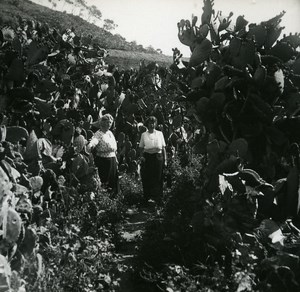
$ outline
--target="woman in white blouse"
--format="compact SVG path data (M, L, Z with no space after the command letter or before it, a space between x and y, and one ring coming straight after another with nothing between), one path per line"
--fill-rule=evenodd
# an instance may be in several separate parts
M88 145L88 149L93 149L94 159L95 164L98 169L99 175L102 185L110 189L114 192L118 192L119 186L118 181L117 160L116 155L117 147L117 143L113 133L110 131L111 125L112 127L114 121L113 117L109 114L105 114L100 118L99 125L100 129L95 133L91 139L90 143Z
M166 146L164 137L162 132L155 129L157 125L157 120L155 116L150 116L146 123L148 130L142 133L139 145L140 149L141 157L141 175L144 195L147 200L151 199L160 200L163 192L163 169L167 163L167 159L165 147Z

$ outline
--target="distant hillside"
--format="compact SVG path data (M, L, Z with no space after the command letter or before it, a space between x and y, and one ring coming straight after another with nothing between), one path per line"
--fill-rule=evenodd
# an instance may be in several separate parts
M33 19L42 22L46 22L51 27L57 28L61 33L67 28L75 27L76 34L87 35L93 35L94 42L100 41L102 46L106 48L122 49L122 40L117 34L117 36L99 27L84 20L78 16L57 11L55 11L49 8L39 5L27 0L0 0L1 7L0 16L0 21L3 23L9 23L13 25L17 23L17 18L19 17L26 19ZM123 42L129 44L124 38Z
M110 64L117 64L120 66L118 67L128 68L132 67L133 68L138 68L139 66L140 61L144 59L147 62L153 62L153 61L162 66L166 66L167 67L171 65L173 61L171 56L167 56L160 54L153 54L141 52L136 52L117 50L109 50L109 55L106 59L106 62Z
M55 11L49 8L39 5L27 0L0 0L0 4L1 8L0 13L0 25L2 26L8 24L14 27L18 24L18 20L20 17L27 20L30 19L46 23L51 27L54 27L62 33L67 28L74 27L76 34L84 36L92 35L94 42L98 43L103 47L109 50L110 55L106 61L117 64L121 67L137 67L140 61L143 59L147 62L155 61L161 65L169 66L172 62L172 57L156 53L149 54L146 49L141 46L125 40L122 36L113 34L95 25L88 22L77 16L63 12Z

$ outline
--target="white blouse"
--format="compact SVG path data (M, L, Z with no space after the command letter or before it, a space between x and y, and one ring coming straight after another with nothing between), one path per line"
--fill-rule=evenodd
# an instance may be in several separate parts
M95 147L96 152L96 156L103 157L116 157L117 145L114 135L109 129L106 133L101 132L103 131L98 130L94 135L91 140L89 144L89 148L91 148Z
M139 147L144 149L144 152L151 153L160 153L162 152L162 148L166 146L163 134L161 131L155 130L154 129L153 133L149 133L149 131L143 132L141 136Z

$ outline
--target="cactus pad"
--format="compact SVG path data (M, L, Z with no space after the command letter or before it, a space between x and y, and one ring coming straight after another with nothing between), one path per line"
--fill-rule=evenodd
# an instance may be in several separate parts
M22 222L21 218L17 211L11 207L8 207L7 212L4 212L2 207L2 209L0 217L0 223L2 227L2 229L6 229L6 234L3 234L3 237L10 243L15 243L18 239L21 230ZM3 226L4 222L6 222L6 226L5 227ZM6 218L3 217L6 216Z

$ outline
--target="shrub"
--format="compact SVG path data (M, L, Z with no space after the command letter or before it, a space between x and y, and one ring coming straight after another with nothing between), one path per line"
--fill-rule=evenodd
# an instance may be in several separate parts
M133 174L123 173L120 178L120 184L121 196L122 194L124 204L131 206L134 205L138 205L142 203L143 201L143 191L142 187L141 180Z

